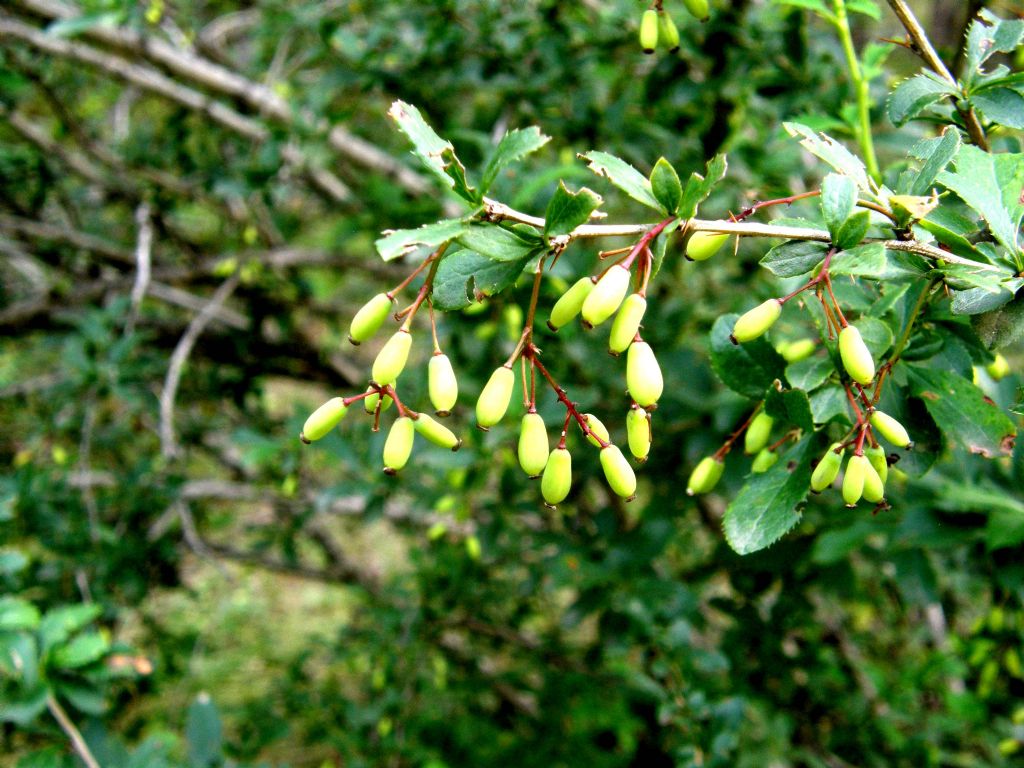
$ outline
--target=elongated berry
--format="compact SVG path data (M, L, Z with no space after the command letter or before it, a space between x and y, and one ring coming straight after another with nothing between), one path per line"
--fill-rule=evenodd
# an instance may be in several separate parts
M870 422L873 429L889 442L898 447L908 449L913 448L913 443L907 431L899 421L882 411L874 410L870 417Z
M640 25L639 36L640 44L642 49L645 54L653 54L658 42L658 16L656 10L648 9L642 15Z
M709 17L709 4L708 0L683 0L685 6L690 13L701 22L707 21Z
M875 378L875 365L870 351L865 344L859 331L854 325L848 325L839 333L839 349L844 368L853 380L862 385L867 385Z
M993 380L998 381L1010 373L1010 367L1008 362L1004 356L1000 353L996 353L994 359L986 366L986 370Z
M612 491L621 497L631 499L635 494L637 484L634 471L625 457L617 446L610 444L601 450L600 455L601 464L607 481Z
M842 484L842 493L845 503L851 507L855 506L863 496L866 475L869 471L875 473L867 458L862 455L853 455L848 461Z
M668 49L670 53L674 53L678 51L680 46L680 37L678 29L671 16L667 11L662 10L658 12L658 31L659 39Z
M414 422L415 431L434 444L453 451L458 451L463 442L450 429L427 414L421 413Z
M888 464L886 454L884 450L880 445L873 447L864 448L864 453L875 470L883 484L886 482L888 474Z
M757 453L766 446L774 423L774 419L766 413L761 411L753 418L746 431L744 438L744 452L751 455Z
M575 283L558 299L553 307L547 324L552 331L556 331L574 319L580 312L587 297L594 287L595 283L594 279L590 277L585 277L580 279Z
M605 321L617 311L623 300L629 286L630 278L630 270L620 265L615 265L609 268L586 297L581 310L584 327L593 327L599 325Z
M840 471L844 452L840 447L841 443L833 443L820 460L812 473L810 487L815 493L819 493L833 484Z
M458 385L455 373L449 358L443 354L434 354L428 364L428 391L430 400L438 416L448 416L458 399Z
M766 448L759 451L752 462L751 471L754 473L763 473L776 464L779 458L777 453Z
M498 423L506 413L510 403L516 376L510 367L502 366L495 370L481 392L476 405L476 416L478 426L485 430Z
M868 460L868 465L864 473L863 498L870 503L879 503L884 497L884 482L872 465L869 457L864 457Z
M327 435L341 420L347 412L347 408L342 397L336 397L329 400L316 409L307 419L300 434L300 440L306 443L317 441Z
M638 407L633 407L627 414L626 420L627 440L630 451L635 458L641 461L647 461L652 441L652 432L650 414Z
M612 325L609 341L609 351L614 355L622 354L629 347L638 331L647 307L646 299L638 293L633 293L626 298L619 310Z
M568 450L557 446L549 455L543 473L541 483L541 491L546 504L553 507L563 501L567 496L571 488L572 470L571 456Z
M739 317L735 324L730 338L735 343L744 343L755 339L765 334L778 319L781 313L782 305L778 299L769 299Z
M584 420L587 422L587 426L592 434L587 434L587 440L596 447L601 447L602 443L609 443L609 432L603 423L593 414L588 413L583 415Z
M402 416L395 420L388 434L383 451L384 472L393 475L404 467L407 463L413 447L415 432L414 422L410 417Z
M801 339L782 343L777 349L780 355L789 363L797 362L810 356L816 350L816 343L811 339Z
M627 369L626 373L627 387L630 395L636 403L642 407L647 408L654 406L662 394L664 385L662 373L654 353L649 344L642 341L638 341L630 345L627 355Z
M348 340L356 346L370 339L380 328L390 312L394 300L385 293L379 293L362 306L351 321Z
M693 233L686 244L685 257L689 260L698 262L708 260L717 253L728 240L731 235L724 233L700 232Z
M716 486L724 471L724 462L717 459L713 456L709 456L702 459L694 469L688 480L686 491L687 495L691 496L708 493Z
M542 417L536 411L524 415L521 426L518 444L518 457L521 468L532 478L539 477L542 473L548 461L549 447L547 431Z
M407 361L412 342L411 334L406 330L402 329L397 332L387 341L378 354L372 366L372 380L377 384L383 387L394 383L402 372Z
M372 414L376 412L377 405L381 398L380 394L372 390L375 388L371 387L366 391L374 392L363 399L364 409L368 414ZM383 403L380 409L382 413L388 410L394 402L389 395L384 395Z

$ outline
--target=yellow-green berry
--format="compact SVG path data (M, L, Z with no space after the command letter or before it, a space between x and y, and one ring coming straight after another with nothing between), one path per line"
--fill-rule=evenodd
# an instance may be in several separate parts
M412 450L415 434L415 428L413 420L406 416L401 416L395 420L386 439L383 451L384 472L388 474L394 474L403 468L407 463Z
M873 447L868 447L864 449L864 453L875 470L883 484L886 482L889 468L885 451L880 445Z
M749 455L757 453L767 445L774 422L773 418L763 411L761 411L752 419L746 431L744 438L744 451Z
M767 332L780 316L783 304L777 299L770 299L740 316L736 321L730 338L735 343L744 343L755 339Z
M639 32L640 45L645 54L651 54L655 51L658 40L658 19L657 12L651 8L642 13Z
M842 362L846 371L854 381L862 385L869 385L875 376L875 365L870 351L864 342L858 329L852 325L848 325L839 333L839 349Z
M370 339L380 328L391 311L393 299L385 293L379 293L362 306L351 321L348 340L356 346Z
M709 4L708 0L683 0L685 6L690 13L701 22L707 21L709 17Z
M595 415L589 413L582 415L590 432L586 436L588 441L596 447L601 447L603 443L608 443L610 438L608 429Z
M1004 356L1000 353L996 353L994 359L986 366L986 370L993 380L999 381L1010 373L1010 367L1008 362Z
M725 233L701 232L692 233L686 245L685 256L689 260L698 262L708 260L718 252L731 236Z
M879 503L884 497L884 482L872 465L869 457L864 457L868 460L868 465L864 473L863 496L864 500L870 503Z
M567 496L571 488L572 470L571 456L567 448L557 447L551 451L544 468L541 483L541 492L546 504L553 507L563 501Z
M623 498L630 499L635 495L636 487L636 479L634 471L619 448L615 445L609 444L601 450L600 455L601 464L607 481L613 492Z
M549 448L547 430L542 418L537 412L531 412L524 415L522 420L518 444L518 457L520 465L527 475L532 478L541 476L548 460Z
M604 322L616 312L621 304L627 292L631 276L630 270L620 265L614 265L606 271L586 297L581 310L582 320L585 327L594 327Z
M866 457L854 454L848 461L842 484L842 494L846 505L854 508L863 496L866 476L868 472L875 473Z
M626 420L627 440L631 454L640 461L646 461L649 454L652 441L651 415L639 407L633 407L627 414Z
M458 399L458 385L455 373L450 360L447 355L437 353L432 356L428 364L428 388L429 398L438 416L448 416Z
M480 428L486 430L498 423L505 414L511 401L516 376L510 367L502 366L495 370L481 392L476 405L476 413L477 423Z
M327 435L341 420L347 412L347 408L342 397L336 397L329 400L316 409L307 419L300 434L300 439L307 444L318 440Z
M366 392L373 392L363 399L364 409L368 414L372 414L376 411L378 402L381 402L381 395L375 391L373 387L369 387ZM389 395L384 395L383 402L380 409L382 413L388 410L394 402Z
M461 447L462 441L448 428L427 414L421 413L415 421L415 431L432 443L441 447L456 451Z
M626 373L627 387L630 395L636 403L642 407L647 408L654 406L662 394L664 385L662 373L654 353L649 344L643 341L638 341L629 346L627 357L627 369Z
M402 372L407 362L412 342L411 335L408 330L401 329L392 336L381 349L372 366L372 380L377 384L383 387L394 383Z
M802 339L783 343L777 349L780 355L789 363L797 362L810 356L816 350L816 343L811 339Z
M702 459L695 467L688 480L686 491L687 495L691 496L708 493L715 487L722 476L724 471L724 462L712 456Z
M609 351L614 355L621 354L630 346L638 331L647 307L646 299L640 293L633 293L626 298L618 312L612 325L609 341Z
M663 42L671 54L678 51L680 46L680 37L678 29L671 16L667 11L662 10L658 12L658 30L659 40Z
M874 410L870 417L870 424L875 431L889 442L898 447L908 449L913 448L913 443L907 431L899 421L882 411Z
M779 454L766 448L759 451L752 462L751 471L754 473L761 473L765 472L777 463L779 458Z
M839 473L841 467L844 451L841 447L841 443L833 443L820 460L814 470L811 477L811 488L815 493L819 493L832 485Z
M580 312L587 297L594 288L595 282L592 277L585 277L580 279L569 288L556 302L552 310L547 324L552 331L556 331L574 319Z

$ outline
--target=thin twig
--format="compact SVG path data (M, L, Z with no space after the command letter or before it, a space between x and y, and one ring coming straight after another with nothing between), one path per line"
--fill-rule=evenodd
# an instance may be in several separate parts
M135 212L135 219L138 229L138 233L135 254L137 265L136 275L131 294L131 303L129 315L124 331L126 336L132 333L136 324L142 301L149 286L151 276L153 227L150 216L150 206L144 202L139 205Z
M79 730L61 706L54 695L49 693L46 700L48 709L70 740L76 752L88 768L102 768L94 756Z
M184 366L198 338L215 316L218 310L238 286L240 277L237 270L218 288L205 306L192 320L182 336L172 354L160 398L160 415L159 434L161 446L161 455L169 459L177 455L178 449L174 428L174 413L176 396Z

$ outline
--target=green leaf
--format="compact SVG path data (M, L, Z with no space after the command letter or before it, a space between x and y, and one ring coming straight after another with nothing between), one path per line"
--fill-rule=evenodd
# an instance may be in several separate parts
M23 570L27 567L29 560L27 556L19 550L13 549L4 549L0 551L0 576L8 576L13 575Z
M378 239L375 244L378 252L384 261L389 261L407 254L423 246L433 248L458 237L465 231L467 224L463 219L448 219L414 229L404 229L391 232Z
M906 365L912 394L921 400L937 425L949 439L974 453L989 457L1009 454L1012 450L1016 429L1011 419L996 405L985 397L983 392L969 381L951 372Z
M207 693L201 693L189 707L187 712L185 734L188 746L188 756L190 765L196 768L209 768L220 761L223 744L223 729L218 709Z
M967 65L966 74L970 84L982 73L981 65L996 53L1009 53L1018 47L1024 39L1024 20L1002 20L986 9L980 12L979 17L969 26L966 43L966 59Z
M47 706L48 689L42 684L27 692L22 692L3 699L0 703L0 722L10 722L23 727L28 725L44 712Z
M943 129L942 137L922 141L911 153L924 162L917 174L909 191L911 195L921 196L929 193L938 174L943 171L956 155L962 143L959 131L953 126L948 126Z
M495 224L484 224L474 223L465 227L462 233L456 237L456 241L465 248L495 261L518 261L534 252L544 244L538 241L529 242L511 231Z
M700 204L705 201L712 191L715 185L723 179L727 171L728 166L725 154L718 154L707 163L704 176L693 171L687 181L677 213L681 219L686 220L695 216Z
M771 387L765 399L765 412L770 416L779 421L808 431L813 430L814 426L810 404L807 393L799 389L779 390Z
M980 261L988 261L975 246L969 238L977 234L980 229L976 220L963 215L956 211L953 206L943 205L930 212L926 218L918 222L914 227L920 227L933 236L940 243L949 247L955 254L968 258Z
M124 14L119 11L96 12L59 20L53 22L46 27L46 33L51 36L68 38L77 36L92 29L99 27L112 28L124 22Z
M965 290L952 291L953 300L951 307L954 314L977 316L991 314L1006 304L1013 298L1013 294L1009 291L994 293L988 290L980 288L973 288Z
M1024 296L1019 296L1012 301L997 309L977 315L971 318L972 326L979 337L988 349L999 349L1016 342L1024 336Z
M931 105L949 96L957 97L958 93L955 86L933 73L926 71L903 81L890 95L887 104L888 115L893 124L898 127L917 117Z
M70 703L78 711L88 715L97 716L102 715L107 709L106 701L103 693L95 688L74 684L64 681L60 681L54 684L56 694Z
M101 659L109 651L110 645L106 637L96 632L88 632L75 637L69 642L54 649L50 656L50 662L53 667L60 669L76 669L87 666Z
M877 4L872 0L846 0L846 9L850 12L866 15L875 20L881 20L881 13Z
M848 421L848 402L844 390L837 385L820 388L810 394L810 402L812 413L815 424L823 424L837 418Z
M963 145L955 159L955 172L943 172L938 175L939 182L951 189L985 220L997 240L1015 255L1018 251L1017 238L1024 211L1024 204L1021 200L1021 191L1024 187L1024 154L1005 153L994 156L971 145Z
M460 249L449 253L444 256L435 275L432 296L432 300L436 308L443 310L461 309L482 298L495 295L514 284L534 255L529 254L516 261L496 261L473 251Z
M789 364L785 371L786 380L795 388L811 392L823 384L835 372L835 368L830 358L824 357L811 357Z
M753 475L747 482L726 509L723 527L729 545L741 556L764 549L778 540L799 522L801 515L796 508L804 502L809 490L812 458L819 449L819 440L809 436L787 451L774 466L764 473Z
M827 244L811 241L794 241L786 242L774 247L760 260L759 264L768 269L774 274L780 277L793 277L805 274L814 269L824 258L829 248Z
M74 633L85 627L101 615L101 607L93 603L66 606L55 608L46 612L39 625L39 633L43 654L53 647L64 642Z
M801 144L805 149L821 159L841 174L850 177L862 191L872 193L873 187L869 179L863 162L837 141L824 133L817 133L808 127L799 123L787 122L782 125L790 135L799 138Z
M34 629L39 625L40 617L38 609L26 601L9 597L2 597L0 601L0 632L24 629Z
M1024 96L1009 88L994 88L972 95L969 100L985 117L994 122L1015 129L1024 129Z
M561 180L548 205L545 215L545 233L548 237L568 234L589 220L590 216L603 202L601 196L586 187L582 187L578 192L571 192Z
M670 235L679 229L684 222L677 217L674 221L670 222L654 240L650 246L653 257L651 273L651 280L657 277L663 265L667 250L667 247L670 239Z
M857 200L857 190L854 181L846 176L832 173L826 175L821 186L820 205L825 223L833 240L837 240L838 234L841 228L854 212Z
M867 243L860 246L841 251L834 256L830 266L830 273L834 275L852 275L868 277L878 277L884 273L887 262L885 247L883 243Z
M550 141L550 137L543 134L538 127L532 126L525 129L517 129L506 132L488 161L484 169L481 182L481 193L485 194L491 187L501 170L514 163L519 161L542 147Z
M881 357L891 346L894 340L894 334L888 324L874 317L861 317L854 324L857 328L867 348L876 359Z
M773 382L784 377L785 361L763 337L740 345L733 344L729 338L738 315L728 314L719 317L714 324L710 336L710 355L712 368L724 384L737 393L753 399L761 399Z
M774 4L781 6L786 6L810 10L826 20L835 22L835 17L823 0L773 0Z
M870 213L866 211L861 211L849 217L840 228L834 239L834 245L840 249L852 248L861 242L865 236L870 226Z
M663 206L664 212L670 216L675 215L682 198L682 186L678 175L673 167L665 158L661 157L654 166L650 178L650 183L653 194Z
M448 187L465 199L473 203L479 203L482 196L470 187L466 180L464 167L455 154L452 144L438 136L422 116L416 107L401 101L395 101L390 108L388 114L398 125L414 145L414 153L432 173Z
M584 160L588 161L590 169L595 173L608 179L615 186L637 201L660 212L662 208L661 204L654 195L649 181L636 169L626 162L610 154L598 151L592 151L580 156Z
M39 679L39 655L35 638L27 632L23 631L0 633L0 672L5 673L8 677L20 681L21 689L29 689L35 686Z

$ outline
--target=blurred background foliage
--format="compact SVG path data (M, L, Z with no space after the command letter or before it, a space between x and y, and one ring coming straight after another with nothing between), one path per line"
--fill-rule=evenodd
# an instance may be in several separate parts
M372 245L381 230L434 221L448 202L420 173L384 113L396 97L417 105L474 169L506 128L538 124L554 141L494 187L493 197L540 215L559 179L603 192L612 221L644 220L642 210L592 176L574 154L600 148L647 170L658 156L696 170L715 152L729 153L730 174L701 212L709 217L817 185L823 171L780 128L793 118L849 139L852 101L835 35L803 11L758 0L716 1L708 24L683 23L679 55L640 56L635 31L642 5L632 0L212 2L13 0L0 9L0 581L0 765L39 768L77 765L67 734L77 728L101 766L325 766L968 766L1013 764L1024 747L1023 452L995 463L956 453L892 493L893 509L874 517L827 497L810 503L799 528L769 550L741 559L721 537L721 510L747 468L731 463L718 494L694 500L681 493L689 469L744 417L748 404L719 385L707 363L706 335L715 317L772 294L757 243L685 273L675 252L656 283L646 325L667 377L651 459L641 472L640 499L625 506L601 482L594 453L577 452L575 491L558 515L546 512L514 461L515 413L486 435L470 429L467 404L517 339L529 285L442 320L441 333L465 394L454 418L468 442L459 454L421 449L398 479L380 475L382 436L353 415L313 450L295 439L306 413L331 394L360 392L376 348L343 342L351 314L371 294L397 283L407 269L378 260ZM626 407L618 370L599 340L570 327L539 342L572 396L621 435ZM909 52L881 41L902 34L887 9L854 17L857 43L892 51L872 84L880 161L889 166L931 128L926 122L895 130L880 109L890 88L920 66ZM950 64L970 16L985 4L1006 17L1023 10L1009 0L914 4ZM579 244L563 257L541 296L546 307L597 255ZM426 345L418 345L405 385L412 403L425 402ZM132 302L138 253L150 241L152 268L144 301ZM1014 376L982 385L1003 407L1020 400ZM1005 353L1020 371L1020 348Z

